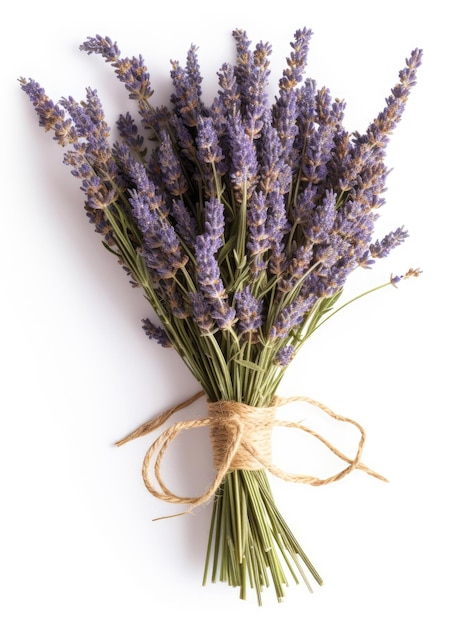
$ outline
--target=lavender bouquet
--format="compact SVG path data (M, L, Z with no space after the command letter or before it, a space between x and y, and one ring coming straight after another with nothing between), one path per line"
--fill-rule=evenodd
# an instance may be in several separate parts
M289 578L322 581L277 509L268 481L268 471L285 479L316 485L337 480L356 468L375 474L360 462L364 433L360 425L305 397L335 418L360 428L360 444L355 458L349 458L303 424L276 420L276 407L301 398L282 400L276 393L284 372L304 343L320 325L346 305L337 303L349 274L358 267L368 268L405 240L407 233L403 227L375 240L374 228L383 200L386 179L385 150L391 133L399 121L421 61L421 50L413 50L382 111L363 133L350 133L343 127L344 103L310 79L304 79L311 30L297 30L273 103L268 96L270 44L260 42L253 49L245 31L235 30L236 62L224 64L218 73L219 89L212 103L203 103L197 49L191 46L184 66L172 61L171 76L174 89L169 106L154 106L149 75L142 56L125 58L109 37L91 36L80 46L84 52L99 54L111 65L136 105L138 121L128 112L119 116L113 140L96 90L87 89L83 102L67 97L54 104L35 80L19 79L39 117L39 122L65 150L63 158L85 193L85 212L108 249L123 267L134 285L141 288L157 318L143 320L144 332L162 346L175 349L201 386L209 407L207 417L176 423L161 432L148 451L143 466L144 482L152 494L166 501L187 504L189 509L214 499L204 577L239 587L243 599L251 586L260 602L263 589L272 585L280 601ZM183 429L210 426L217 477L206 493L196 497L179 497L164 484L159 468L165 449ZM347 465L328 479L290 474L274 466L271 460L271 432L275 425L300 428L323 441ZM196 395L139 428L119 444L161 427L170 415L196 400ZM411 269L403 276L394 276L370 292L420 272Z

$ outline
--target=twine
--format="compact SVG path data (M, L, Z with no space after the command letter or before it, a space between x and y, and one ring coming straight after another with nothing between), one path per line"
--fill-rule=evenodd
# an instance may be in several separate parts
M363 427L356 421L338 414L325 405L311 398L304 396L294 396L286 398L276 397L270 407L254 407L233 401L208 402L208 417L181 421L170 426L158 436L147 451L143 461L142 474L145 486L152 495L166 502L190 505L185 514L213 497L228 472L237 469L253 470L264 469L283 480L315 486L325 485L341 479L356 469L363 471L373 477L386 482L386 478L371 469L360 461L366 437ZM174 494L164 483L160 471L162 459L169 445L182 431L209 426L216 472L215 479L204 494L196 497L185 497ZM324 478L303 474L290 473L277 467L272 463L271 452L271 436L275 426L299 429L320 441L336 456L346 464L345 468L330 476ZM335 420L352 425L359 431L360 436L355 456L351 459L314 430L299 422L279 420L275 417L277 408L296 402L303 402L318 408ZM145 423L115 445L119 446L149 433L160 427L174 414L191 405L205 394L201 391Z

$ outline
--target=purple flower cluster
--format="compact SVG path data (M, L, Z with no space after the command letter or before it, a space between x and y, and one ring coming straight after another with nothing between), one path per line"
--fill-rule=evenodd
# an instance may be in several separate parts
M384 108L363 133L350 133L343 127L344 102L331 96L329 89L304 76L312 31L305 29L297 30L273 103L268 95L270 44L260 42L253 47L245 31L235 30L236 64L225 63L218 73L219 89L212 103L203 104L202 83L196 48L191 46L184 66L172 60L170 73L174 89L169 106L153 106L149 73L141 56L125 58L109 37L89 37L80 49L105 57L138 106L139 122L128 112L117 120L118 140L110 144L110 133L96 92L89 89L83 102L64 97L55 105L33 79L20 81L37 112L40 123L66 151L64 161L80 181L86 197L86 212L110 250L115 253L136 284L141 285L161 318L184 320L186 333L213 336L223 343L226 331L242 346L274 346L275 363L283 367L291 361L298 331L321 302L339 294L351 272L358 267L369 267L404 241L408 234L402 227L374 241L374 226L382 205L388 171L384 161L389 138L400 119L423 55L417 48L407 60ZM144 327L149 336L168 346L177 336L158 330L147 320Z

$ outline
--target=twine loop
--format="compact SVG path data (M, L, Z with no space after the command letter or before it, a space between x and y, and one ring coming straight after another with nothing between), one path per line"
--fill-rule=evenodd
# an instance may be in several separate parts
M362 426L354 420L337 414L324 404L305 396L295 396L286 398L276 397L270 407L254 407L234 401L207 402L207 417L176 422L159 435L149 448L144 458L142 469L142 475L146 487L151 494L166 502L190 505L185 513L206 502L214 495L228 472L238 469L252 470L265 469L282 480L319 486L338 481L356 469L360 470L380 480L387 482L386 478L372 470L361 462L362 451L367 437ZM202 495L195 497L185 497L177 495L168 488L161 477L161 462L169 445L182 431L209 426L216 474L212 483ZM271 447L272 433L275 426L298 429L317 439L347 465L341 471L324 478L303 474L290 473L272 464ZM335 420L352 425L358 430L360 435L356 455L351 459L313 429L300 422L275 419L277 408L296 402L305 402L321 410ZM158 429L174 414L191 405L205 394L201 391L145 423L115 445L119 446Z

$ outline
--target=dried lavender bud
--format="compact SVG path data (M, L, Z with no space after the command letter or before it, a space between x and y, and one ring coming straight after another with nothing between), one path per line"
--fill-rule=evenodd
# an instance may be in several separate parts
M254 143L247 134L240 114L237 114L229 123L228 127L232 153L229 171L236 197L239 203L244 199L249 199L257 182L258 166Z
M336 205L336 197L333 191L327 191L321 203L316 205L311 212L311 205L314 201L315 191L310 187L297 199L300 204L299 210L302 214L301 221L304 234L307 240L315 244L325 244L329 239L330 234L334 227L335 220L337 216Z
M220 89L218 95L213 104L212 109L214 113L214 117L220 118L226 126L226 116L229 115L233 117L240 110L241 104L239 86L237 82L236 71L234 67L228 63L224 63L221 68L217 73ZM220 116L215 116L216 112L221 112Z
M327 173L327 164L331 157L332 151L335 145L334 140L335 133L340 121L340 107L333 107L328 89L324 88L318 90L315 96L315 106L314 111L317 124L317 128L310 132L305 137L306 148L302 160L302 171L304 180L313 184L317 184L325 180Z
M269 56L271 52L271 45L261 43L257 44L254 51L250 50L250 43L245 31L237 30L233 33L237 46L237 64L235 70L235 74L239 88L242 118L248 135L253 141L259 137L263 124L263 119L268 103L267 88L269 72Z
M301 325L316 299L317 298L313 295L309 297L298 297L292 302L282 309L270 330L269 337L272 340L286 338L292 329L299 327Z
M197 127L197 132L196 143L198 150L198 156L202 163L209 164L214 164L217 172L221 175L225 174L226 170L225 158L222 150L219 144L217 131L212 117L199 117Z
M227 171L227 165L223 151L220 145L218 136L213 117L200 117L197 126L197 133L195 139L195 143L197 147L197 152L198 166L194 178L203 189L206 197L220 196L221 192L221 179Z
M193 320L194 320L203 335L212 334L215 330L215 321L212 316L212 308L209 302L201 292L194 292L189 294L189 298L191 303Z
M181 198L173 198L170 211L170 214L174 220L176 231L181 239L191 248L194 248L197 229L197 224L195 219Z
M156 196L151 200L145 195L132 188L129 193L130 197L129 201L132 208L132 214L143 236L143 243L140 253L145 260L147 266L153 276L158 280L174 277L179 269L183 268L189 260L182 247L174 228L166 218L162 216L156 208L161 204L162 200L160 196Z
M77 135L71 120L66 119L64 111L49 98L42 87L35 81L31 79L20 78L21 88L28 96L39 118L39 125L47 131L54 130L54 138L62 147L77 141Z
M408 232L402 227L400 227L385 236L381 241L378 240L370 245L370 253L372 258L384 258L396 247L402 243L408 236Z
M205 233L207 237L207 244L212 254L216 254L223 244L225 223L224 212L224 205L216 198L211 198L210 200L205 202L204 207Z
M191 127L197 126L197 119L206 111L201 99L201 84L202 80L196 53L197 49L195 46L191 46L187 56L186 68L182 68L177 61L171 61L171 77L174 87L174 92L171 96L171 102L173 103L175 112L183 121L186 126Z
M168 131L162 130L159 134L160 143L159 148L156 152L156 157L160 167L160 177L163 184L171 196L182 196L188 189L188 185L182 168L171 141Z
M268 209L267 228L268 238L270 242L270 251L269 270L273 275L280 276L285 270L287 265L287 261L285 253L284 237L290 230L290 225L287 218L286 209L284 203L284 198L281 194L274 192L268 196Z
M288 166L292 172L297 170L299 166L301 156L294 144L299 131L298 124L297 94L293 91L284 91L284 89L273 107L272 115L279 139L283 150L282 155L284 161Z
M274 362L278 366L284 368L288 366L291 362L295 355L295 349L292 345L288 345L281 348L276 354Z
M309 242L302 245L296 248L292 257L288 259L287 266L287 270L285 271L278 284L278 293L286 293L290 292L312 266L314 262L313 244Z
M215 244L212 238L207 232L196 237L195 253L197 278L199 289L211 307L212 317L215 321L220 329L227 329L233 325L235 316L235 310L228 305L228 298L220 274L220 268L217 261L214 248Z
M149 339L156 341L163 347L168 348L172 348L173 346L164 328L155 325L148 319L142 319L143 326L142 327Z
M263 308L263 301L257 298L252 294L249 286L246 286L244 289L235 293L234 299L236 314L238 321L238 332L242 334L245 339L253 333L262 326L263 322L262 314Z
M398 276L396 275L391 275L390 282L393 286L397 287L397 284L403 280L410 279L408 278L415 277L419 277L422 272L419 268L415 269L411 268L403 275Z
M294 37L294 41L290 44L293 50L287 60L288 66L284 71L279 83L280 90L285 91L291 90L301 81L307 62L309 48L309 44L312 34L310 29L304 28L296 31Z
M143 150L144 137L139 132L138 127L129 112L124 115L120 114L116 125L122 140L133 150L135 150L144 155Z
M284 160L284 151L282 143L278 135L276 128L273 127L269 114L267 114L263 125L260 142L258 146L259 151L258 158L260 165L260 174L258 186L261 191L266 195L276 192L284 195L289 191L292 178L291 168Z
M250 260L253 275L257 276L267 268L267 261L264 257L266 252L270 249L270 241L266 226L268 207L267 199L264 194L260 192L255 192L249 203L247 215L247 240L246 245Z
M121 53L116 43L113 43L109 37L104 37L97 35L94 37L89 37L79 48L89 54L95 53L100 55L115 68L115 72L119 80L124 84L126 89L130 92L129 97L135 100L146 100L150 98L153 93L150 86L149 74L142 57L121 58Z

